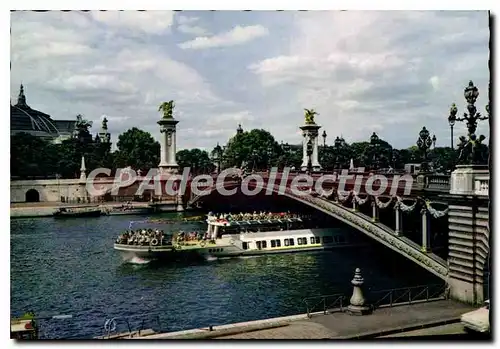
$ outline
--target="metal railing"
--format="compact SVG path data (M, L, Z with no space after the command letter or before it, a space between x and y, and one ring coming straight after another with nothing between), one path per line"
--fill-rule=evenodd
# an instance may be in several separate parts
M120 338L137 336L141 336L141 331L143 334L146 329L145 326L148 322L150 324L152 320L155 321L157 326L158 326L158 330L161 329L161 324L160 315L156 313L148 313L144 314L135 315L130 317L115 317L106 319L104 323L104 334L99 338L104 339L108 339L120 337ZM133 318L139 320L140 320L140 324L132 324ZM127 325L125 329L123 329L123 325Z
M307 316L311 319L312 313L322 311L324 315L331 313L335 311L343 311L344 305L347 304L347 297L343 294L335 294L331 295L324 295L304 298L302 301L306 306L307 312Z
M447 286L442 284L434 284L430 285L421 285L417 286L384 290L372 291L370 293L370 303L373 309L383 306L387 306L392 307L392 306L425 302L447 299L446 290L447 292Z
M389 307L403 305L408 305L439 300L444 300L448 298L447 293L447 285L443 284L431 284L429 285L423 285L374 291L368 290L366 295L367 303L373 310L382 307ZM345 308L349 305L349 296L342 294L335 294L331 295L324 295L312 297L308 297L302 300L306 307L307 318L311 318L313 313L321 312L325 315L337 312L344 312Z

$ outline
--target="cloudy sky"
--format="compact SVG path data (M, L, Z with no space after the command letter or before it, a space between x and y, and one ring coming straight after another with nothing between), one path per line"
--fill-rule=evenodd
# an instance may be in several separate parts
M176 100L175 116L179 121L178 144L180 148L201 147L212 148L217 142L225 143L241 122L244 129L261 128L268 130L280 141L299 143L301 139L298 127L303 123L303 108L313 108L319 112L316 121L328 132L330 144L338 134L350 142L367 140L373 131L398 148L414 145L419 131L425 125L438 139L437 145L449 145L449 127L446 120L450 104L456 101L462 114L464 107L463 89L471 78L481 92L477 105L482 112L487 101L489 41L488 12L359 12L355 11L279 12L186 12L152 11L97 12L15 12L11 14L11 99L15 104L20 83L24 83L28 105L51 115L55 119L74 119L78 112L94 122L93 132L98 132L101 116L106 114L115 143L119 133L135 126L150 132L159 140L159 130L156 122L161 116L157 108L162 101ZM465 125L458 124L455 133L465 133ZM488 129L484 126L478 129L487 135Z

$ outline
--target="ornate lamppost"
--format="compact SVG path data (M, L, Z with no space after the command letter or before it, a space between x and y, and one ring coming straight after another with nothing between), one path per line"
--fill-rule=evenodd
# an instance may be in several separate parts
M271 158L273 154L273 149L270 144L267 148L267 161L268 159L267 164L268 162L267 166L269 170L271 167Z
M433 148L435 149L437 138L434 134L432 138Z
M288 166L289 159L291 151L291 148L289 144L287 143L283 144L283 142L281 142L281 147L283 151L285 158L285 167Z
M453 103L450 109L450 114L448 117L448 122L450 126L451 136L451 149L453 149L453 138L454 140L453 132L453 128L457 119L456 117L458 110L455 103Z
M425 172L423 173L429 172L429 168L427 156L427 153L433 143L433 138L435 138L435 135L434 137L430 137L430 133L426 128L425 125L419 133L419 137L416 143L419 149L422 153L422 161L419 172Z
M485 120L489 119L489 104L487 105L486 110L488 116L482 116L477 110L475 103L479 95L478 89L471 80L468 85L464 90L464 96L467 102L467 109L468 113L464 113L463 117L454 119L457 121L466 121L466 125L468 130L468 140L461 136L461 143L459 144L460 152L459 160L468 160L473 164L479 164L483 162L484 153L481 148L482 142L486 137L482 135L478 137L475 134L477 127L478 120Z
M217 164L217 173L220 173L221 169L221 165L222 157L223 150L221 146L220 146L218 142L217 144L213 151L214 157L214 159Z
M339 159L340 157L341 148L345 146L345 140L341 137L339 137L337 136L334 142L335 154L336 158L335 163L335 168L338 169L336 168L340 169L341 167Z
M323 142L323 148L327 147L326 146L326 142L327 134L325 129L322 134Z
M373 156L372 160L373 162L374 169L377 170L378 168L378 162L379 162L377 154L378 154L378 150L380 146L380 140L378 136L374 131L370 138L370 147L372 148Z
M400 155L398 150L394 149L392 151L392 156L391 161L392 159L392 165L394 171L396 168L396 163L399 159L399 157Z

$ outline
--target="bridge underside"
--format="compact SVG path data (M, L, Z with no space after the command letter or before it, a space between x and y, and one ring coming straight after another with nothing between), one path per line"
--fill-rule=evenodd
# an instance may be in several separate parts
M270 195L265 195L265 190L258 194L253 196L246 195L239 190L234 195L224 196L215 191L208 195L195 198L191 201L192 205L197 202L201 203L201 207L206 210L220 212L236 212L252 210L259 210L282 211L288 210L298 212L306 212L319 211L334 218L348 226L353 228L385 246L402 255L445 281L448 273L446 262L434 254L423 251L419 245L405 237L399 236L390 228L378 222L372 222L371 218L342 205L325 199L310 196L298 197L288 191L283 194L279 194L275 191Z

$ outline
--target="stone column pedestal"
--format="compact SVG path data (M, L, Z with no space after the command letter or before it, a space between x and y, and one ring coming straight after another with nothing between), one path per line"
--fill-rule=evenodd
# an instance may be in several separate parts
M319 133L318 130L322 127L313 123L308 125L304 125L299 128L302 130L303 136L303 161L301 167L301 171L307 171L309 159L307 153L307 143L311 140L313 147L313 151L311 157L311 164L313 171L317 172L321 170L321 166L318 159L318 137Z
M362 278L360 268L356 268L353 280L351 282L353 286L353 292L352 296L350 300L350 304L347 308L347 312L351 315L364 315L371 314L372 310L370 306L367 305L362 291L362 287L364 283L364 279Z
M174 174L178 172L178 165L176 161L176 126L179 121L172 118L163 118L157 122L160 126L161 137L160 142L161 147L160 154L160 162L158 166L160 174Z
M489 171L487 165L457 165L456 170L452 172L450 179L450 194L465 195L478 195L476 186L476 182L483 180L489 180Z

